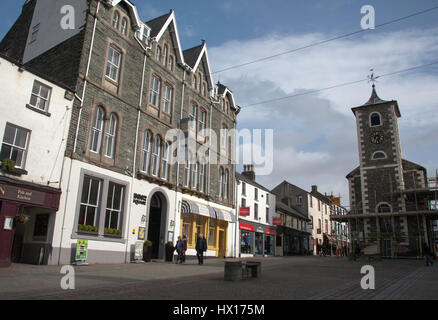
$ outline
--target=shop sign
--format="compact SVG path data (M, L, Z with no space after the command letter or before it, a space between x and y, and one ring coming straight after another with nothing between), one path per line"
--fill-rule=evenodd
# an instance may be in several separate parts
M254 231L254 225L246 224L248 223L242 223L241 221L240 225L240 229L248 231Z
M0 185L0 198L5 199L21 202L37 205L45 205L46 193L28 189L26 189L8 185Z
M277 226L281 226L282 224L282 218L280 217L278 218L273 218L273 225Z
M76 255L76 260L79 261L85 261L87 260L88 252L88 240L78 240L77 244Z
M257 227L256 232L260 233L264 233L265 231L266 230L262 227Z
M145 238L145 227L139 227L138 238L138 240L144 240Z
M3 229L7 231L9 231L13 230L14 218L12 217L6 217L4 223L4 227Z
M266 229L265 233L268 235L276 235L276 230L270 229Z
M142 195L140 194L134 193L134 198L133 200L134 204L139 205L146 205L147 200L147 196L146 195Z
M242 216L249 216L250 214L250 208L248 207L240 207L239 211L239 215Z

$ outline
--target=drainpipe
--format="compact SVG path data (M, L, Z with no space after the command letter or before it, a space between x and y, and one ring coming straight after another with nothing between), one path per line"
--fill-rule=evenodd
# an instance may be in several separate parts
M92 36L89 54L87 66L86 73L84 81L84 86L82 94L82 98L79 98L76 93L75 96L81 103L80 108L76 130L74 144L71 156L75 153L77 145L77 140L80 124L81 119L82 111L86 89L87 79L91 62L91 58L93 49L95 34L97 23L97 14L99 13L100 5L101 1L99 0L97 4L96 12L94 16L94 23ZM67 184L66 196L65 200L64 209L63 219L60 238L60 242L58 260L58 265L60 265L62 250L63 235L64 231L68 199L71 176L73 158L71 157L70 165Z

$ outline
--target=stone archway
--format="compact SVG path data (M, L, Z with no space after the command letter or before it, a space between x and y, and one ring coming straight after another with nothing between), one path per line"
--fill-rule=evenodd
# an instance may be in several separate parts
M149 217L147 239L152 242L152 259L164 259L165 251L165 240L166 230L167 214L168 202L165 196L160 192L156 192L150 197L149 208Z

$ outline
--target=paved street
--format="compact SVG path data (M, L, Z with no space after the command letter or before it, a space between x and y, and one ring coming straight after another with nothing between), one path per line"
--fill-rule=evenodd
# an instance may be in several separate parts
M199 266L193 259L184 265L156 262L141 264L113 265L95 265L76 267L75 290L63 291L60 286L62 275L59 266L36 266L15 264L7 269L0 269L0 299L128 299L191 300L196 299L219 300L241 300L346 299L350 300L363 299L438 299L438 287L430 284L438 284L438 266L425 268L423 261L405 260L389 260L369 262L367 260L353 261L328 257L287 257L283 258L260 258L255 260L262 261L262 274L260 278L228 283L223 280L224 260L207 260L203 266ZM376 290L361 290L360 283L362 276L360 272L361 267L367 264L374 265L376 274Z

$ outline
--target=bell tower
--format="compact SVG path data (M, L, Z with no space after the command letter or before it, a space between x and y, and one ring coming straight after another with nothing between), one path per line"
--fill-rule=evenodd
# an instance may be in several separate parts
M403 198L400 193L396 193L397 190L402 190L404 187L400 138L398 126L398 120L401 116L397 101L384 101L378 97L374 83L376 79L372 73L369 80L373 82L371 98L365 104L351 109L356 117L359 156L362 199L361 208L364 214L370 214L381 212L396 212L405 211L405 206Z

